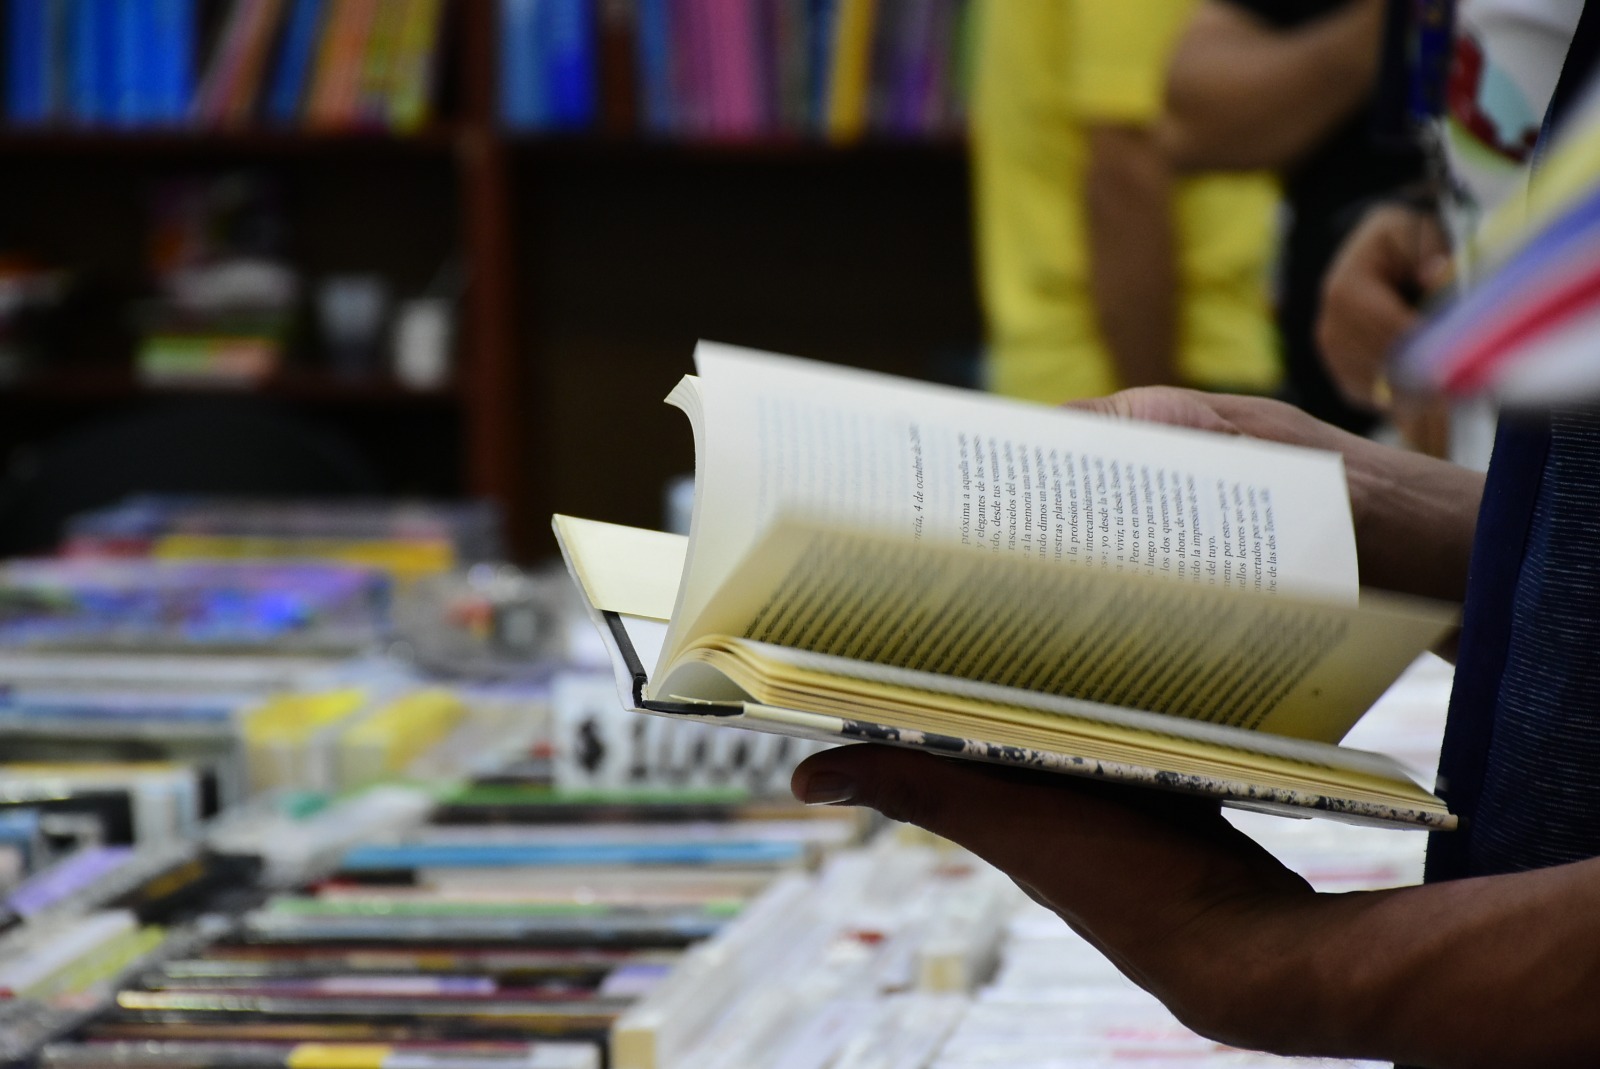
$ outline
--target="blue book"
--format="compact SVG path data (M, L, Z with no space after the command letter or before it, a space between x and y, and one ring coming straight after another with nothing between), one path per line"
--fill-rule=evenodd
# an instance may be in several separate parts
M134 128L151 124L155 119L155 71L158 58L154 36L153 0L110 0L111 12L109 60L102 68L102 83L107 94L105 112L107 118L124 128Z
M671 0L638 0L636 27L636 42L639 94L639 113L642 117L644 131L655 135L669 136L676 132L676 97L673 77Z
M153 120L161 125L178 126L186 121L192 106L195 89L195 70L197 42L197 14L194 0L149 0L151 7L148 24L156 60L152 67L151 107Z
M65 18L65 83L64 114L75 126L100 126L111 117L104 83L107 57L113 54L113 44L108 39L113 29L112 20L116 14L111 5L115 0L67 0Z
M51 0L8 0L6 32L7 38L7 119L20 127L46 124L54 115L51 87L51 67L55 51L52 29Z
M810 109L812 132L821 133L827 129L828 99L833 74L834 46L838 0L808 0L810 17L808 21L810 38L808 44L811 94Z
M541 22L541 10L550 0L501 0L499 33L500 49L500 113L502 124L508 129L522 131L541 129L549 117L544 88Z
M301 117L314 54L320 35L326 0L294 0L269 85L265 113L268 121L274 125L289 126L297 124Z
M592 126L598 112L598 33L593 0L544 0L545 31L544 72L548 105L548 126L560 130L581 130Z

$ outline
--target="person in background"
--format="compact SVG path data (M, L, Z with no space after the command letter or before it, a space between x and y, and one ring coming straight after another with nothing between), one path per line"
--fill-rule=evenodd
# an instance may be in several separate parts
M1454 194L1452 209L1459 214L1451 230L1470 232L1480 218L1524 192L1534 149L1566 55L1584 9L1584 0L1463 0L1455 10L1455 38L1446 95L1448 114L1443 137ZM1451 242L1437 203L1398 199L1372 207L1342 247L1328 274L1317 330L1321 351L1333 381L1352 406L1382 412L1393 404L1381 371L1387 355L1421 318L1417 305L1456 281ZM1493 417L1478 405L1457 409L1451 422L1451 457L1480 469L1487 465L1492 438Z
M1265 175L1175 177L1155 133L1162 116L1166 61L1191 6L1185 0L980 0L971 143L981 290L989 328L987 385L1000 393L1053 403L1105 393L1125 385L1179 383L1254 392L1270 392L1280 376L1266 290L1277 191Z
M1281 255L1277 318L1282 337L1287 381L1284 397L1320 419L1363 434L1378 422L1369 407L1349 404L1325 370L1314 330L1325 274L1348 230L1368 203L1422 177L1422 156L1410 145L1383 142L1376 136L1373 100L1379 76L1386 0L1204 0L1178 41L1170 63L1163 140L1176 165L1183 168L1266 168L1282 174L1289 217Z

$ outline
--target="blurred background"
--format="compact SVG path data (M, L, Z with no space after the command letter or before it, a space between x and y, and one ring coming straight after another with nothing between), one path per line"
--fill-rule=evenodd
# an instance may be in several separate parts
M0 436L10 493L0 511L1 549L43 551L66 508L108 504L118 490L489 497L503 510L513 556L526 562L553 552L547 521L552 508L650 526L660 521L660 486L694 465L680 417L661 404L701 336L951 381L970 378L980 336L962 131L971 18L966 0L936 0L837 48L822 4L707 4L703 20L665 25L666 4L460 0L93 0L70 4L17 0L6 5L6 120L0 142ZM105 433L130 443L92 488L55 486L79 436ZM288 436L319 456L263 471L253 434ZM199 436L258 462L194 471ZM194 428L156 444L142 429L179 412ZM211 438L210 416L236 432Z

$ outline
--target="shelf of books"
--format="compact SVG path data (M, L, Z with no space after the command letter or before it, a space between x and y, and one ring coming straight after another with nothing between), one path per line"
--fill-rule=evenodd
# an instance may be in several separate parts
M817 141L846 145L866 139L951 141L958 137L964 124L972 16L969 0L615 0L597 5L587 0L500 0L498 112L505 128L528 135L599 130L666 141Z
M0 397L43 404L66 420L73 406L101 409L169 396L253 393L293 407L459 414L442 452L462 465L432 493L487 492L505 503L519 557L551 549L542 515L557 492L551 435L572 399L549 388L598 295L571 300L551 265L565 259L581 277L617 278L598 264L641 261L625 234L567 249L567 226L551 217L591 218L630 182L645 183L664 220L695 212L692 172L715 172L776 194L739 210L781 216L791 176L829 173L805 208L831 217L808 244L762 254L799 266L797 304L828 304L844 247L833 235L864 221L925 212L926 193L894 194L928 167L956 250L965 249L961 170L970 0L18 0L0 9L0 269ZM647 341L665 357L721 322L755 322L744 286L704 294L717 308L689 336ZM879 340L846 315L820 354L877 351ZM711 244L674 250L683 278L717 277ZM940 307L971 304L961 272L939 267ZM615 300L647 304L663 284L631 278ZM16 423L0 431L0 453L28 443ZM601 334L611 360L631 343ZM25 433L46 432L50 420L34 413ZM876 275L914 281L911 264ZM645 316L607 313L607 329ZM904 228L889 221L879 244Z
M5 8L6 123L14 129L68 129L77 131L226 130L368 131L410 136L434 118L445 16L444 0L241 0L226 4L184 0L14 0Z

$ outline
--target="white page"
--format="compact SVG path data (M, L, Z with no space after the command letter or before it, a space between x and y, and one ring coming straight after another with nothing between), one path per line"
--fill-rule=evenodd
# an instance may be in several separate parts
M1281 590L1351 605L1359 597L1356 552L1341 458L1332 453L1111 418L704 342L696 350L699 379L686 379L668 399L688 413L696 429L697 473L691 551L673 620L692 621L775 515L796 514L821 521L871 527L1031 557L1269 592Z

